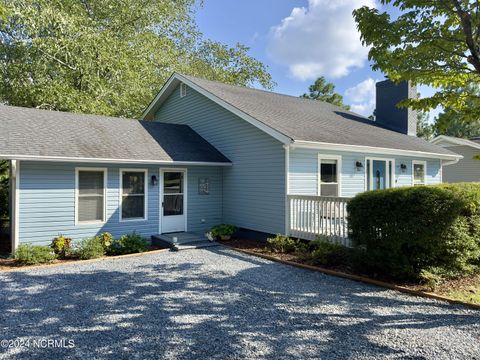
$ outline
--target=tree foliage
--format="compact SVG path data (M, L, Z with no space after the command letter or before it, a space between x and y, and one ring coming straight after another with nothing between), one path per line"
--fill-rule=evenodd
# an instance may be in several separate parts
M248 48L239 44L231 47L203 38L194 21L195 0L20 0L4 0L0 15L5 14L4 21L0 21L0 100L12 105L78 112L130 117L138 116L160 88L171 73L175 71L241 85L257 84L270 89L273 85L271 77L262 63L248 55Z
M327 82L323 76L318 78L313 84L309 86L309 93L304 93L301 97L314 100L324 101L330 103L348 110L350 109L350 106L343 104L343 97L339 94L335 92L335 85Z
M468 115L471 120L480 114L480 97L467 91L467 87L480 81L480 2L468 0L379 0L383 4L392 4L401 10L401 15L394 19L388 13L364 6L353 12L364 45L370 46L369 56L375 70L381 70L394 81L411 80L415 83L433 86L437 91L433 96L422 99L414 99L403 102L403 106L410 105L417 109L427 110L440 105ZM473 107L466 103L476 103Z
M422 139L428 140L432 139L434 134L434 130L433 125L429 123L429 116L427 112L422 111L418 111L417 114L417 137L424 138Z
M9 161L0 161L0 223L2 218L8 217L9 207L9 176L8 178L9 170Z
M469 139L480 135L480 120L476 120L466 119L464 115L452 109L447 109L439 114L433 127L436 135L444 135L456 137Z

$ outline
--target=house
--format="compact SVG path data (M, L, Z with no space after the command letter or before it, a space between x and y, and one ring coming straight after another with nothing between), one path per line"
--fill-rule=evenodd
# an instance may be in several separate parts
M463 182L480 182L480 160L475 159L476 156L480 155L480 137L476 137L469 140L450 136L441 135L431 140L432 143L445 148L464 157L460 161L444 169L443 174L443 181L448 183Z
M391 106L378 107L376 122L327 103L215 82L174 73L144 112L141 121L4 106L0 106L0 158L12 160L13 220L12 243L14 248L24 242L47 244L60 233L78 240L107 230L116 236L135 231L147 237L163 233L186 232L202 233L218 223L229 223L260 234L285 233L310 235L328 226L331 234L336 234L339 216L345 221L344 200L366 190L418 184L434 184L442 182L442 165L456 161L462 157L444 148L415 137L414 113ZM409 86L396 87L388 81L378 84L378 92L387 91L393 105L412 92Z

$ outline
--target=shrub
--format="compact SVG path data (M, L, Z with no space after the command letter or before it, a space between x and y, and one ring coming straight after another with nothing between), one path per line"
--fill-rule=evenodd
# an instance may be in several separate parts
M330 241L320 239L313 241L310 245L313 249L311 256L311 260L313 264L327 266L336 266L345 265L349 264L350 260L350 252L348 248L342 245L334 243Z
M51 244L50 246L51 248L58 257L63 259L64 258L70 255L72 251L72 239L66 237L62 235L59 235L59 236L53 239Z
M113 236L108 232L104 232L98 236L99 240L104 248L106 252L108 251L111 246L113 242Z
M480 184L471 183L467 184L450 184L390 189L363 193L356 196L348 204L350 235L355 245L364 251L357 258L356 264L359 270L371 273L382 274L402 280L419 280L422 272L435 268L438 274L442 273L449 276L465 275L475 270L478 265L480 256Z
M43 246L27 244L20 244L14 253L14 257L17 263L21 265L33 265L46 263L50 263L56 259L56 255L49 246Z
M101 241L99 237L88 238L84 239L78 243L75 247L75 253L80 259L85 260L97 258L101 257L105 255L105 250Z
M149 245L148 241L143 238L139 234L133 233L134 234L125 235L121 236L118 240L114 240L110 248L110 253L113 255L121 255L126 254L143 252L147 250Z
M233 235L237 230L237 229L234 225L226 224L219 224L221 225L214 226L210 231L211 235L215 238L220 237L229 237Z
M296 249L297 243L298 242L284 235L278 234L273 238L268 238L267 241L267 247L272 251L280 253L293 253Z

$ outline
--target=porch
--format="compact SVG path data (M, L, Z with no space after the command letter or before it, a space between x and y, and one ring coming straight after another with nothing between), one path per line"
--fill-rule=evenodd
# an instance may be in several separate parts
M288 217L287 221L288 229L288 235L302 239L313 240L322 235L327 236L334 242L347 246L351 246L351 241L348 236L347 202L351 198L345 197L333 197L300 195L288 195L287 198L288 207L287 211Z

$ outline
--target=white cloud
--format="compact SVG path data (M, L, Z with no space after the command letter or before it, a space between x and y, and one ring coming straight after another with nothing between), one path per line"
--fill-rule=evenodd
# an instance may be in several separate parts
M345 103L350 104L352 111L360 114L366 116L370 116L373 112L375 108L376 96L376 82L373 78L369 78L350 88L345 91Z
M352 68L359 68L363 66L367 57L368 49L362 46L358 32L352 14L353 10L365 5L372 7L376 6L375 0L308 0L308 7L297 7L293 9L290 15L282 20L280 24L272 28L269 41L268 50L269 55L277 62L288 66L291 74L296 78L302 80L309 80L324 75L330 78L346 76Z

